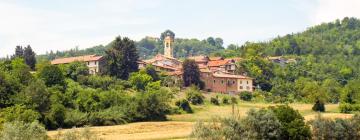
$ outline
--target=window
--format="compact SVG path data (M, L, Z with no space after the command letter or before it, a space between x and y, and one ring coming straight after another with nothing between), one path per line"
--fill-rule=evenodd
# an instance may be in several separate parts
M87 65L90 65L90 62L87 62Z
M242 81L240 79L240 84L242 84Z
M233 79L232 83L235 84L235 81Z
M240 86L240 89L243 89L243 86Z
M95 61L94 64L97 65L97 61Z
M247 82L248 85L249 83L249 81L245 81Z
M225 81L221 80L221 84L224 84L224 82Z
M214 85L216 82L216 80L213 80Z
M245 88L248 90L251 88L248 86Z

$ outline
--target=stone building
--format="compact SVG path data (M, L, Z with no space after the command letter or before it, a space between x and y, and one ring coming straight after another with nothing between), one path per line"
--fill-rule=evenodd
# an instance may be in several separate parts
M65 58L61 58L55 59L52 61L51 62L52 65L67 64L78 61L80 62L84 62L87 66L89 69L89 74L93 74L93 75L98 73L102 71L102 68L104 63L103 58L102 56L90 55L84 55L86 56L69 57Z
M201 79L205 84L205 90L213 92L228 93L238 93L243 91L247 91L252 92L254 88L253 87L253 79L249 77L235 74L236 64L234 64L242 59L238 58L225 59L222 57L210 57L203 55L188 57L188 59L193 59L198 65L199 69L201 73ZM164 40L164 55L159 54L154 57L150 59L145 60L141 60L138 62L139 68L143 68L147 65L153 65L157 71L161 71L165 72L170 76L176 79L175 81L181 81L182 75L182 61L179 60L173 57L173 47L174 39L167 35Z

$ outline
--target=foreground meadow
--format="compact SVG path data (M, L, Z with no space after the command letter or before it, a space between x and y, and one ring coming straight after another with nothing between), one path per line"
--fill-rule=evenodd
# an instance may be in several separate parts
M96 135L100 139L104 139L115 140L119 139L126 140L151 140L174 139L186 139L191 133L194 124L198 121L208 121L214 118L221 117L228 117L232 115L234 110L234 113L241 116L245 116L247 111L251 109L258 109L276 105L278 104L246 102L239 100L238 104L234 106L234 109L233 109L232 105L221 105L217 106L209 103L208 100L212 95L206 97L206 101L204 105L192 106L194 113L190 114L184 114L168 115L169 121L161 122L145 122L131 123L123 125L109 126L95 127L91 127L91 133ZM308 121L316 117L317 113L311 110L312 104L293 103L288 105L300 112L304 117ZM326 104L326 112L320 114L326 118L350 118L353 114L347 114L339 113L338 106L337 104ZM56 139L57 135L66 133L66 131L80 131L84 128L78 128L74 129L65 129L57 131L49 131L48 134L51 139Z

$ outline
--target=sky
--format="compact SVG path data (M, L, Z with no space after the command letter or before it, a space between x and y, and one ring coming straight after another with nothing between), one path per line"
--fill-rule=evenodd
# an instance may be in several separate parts
M82 48L86 48L102 44L106 45L117 36L129 37L134 40L139 40L146 36L150 36L159 37L160 33L168 29L173 30L178 38L193 38L204 39L210 36L223 38L225 45L230 44L242 44L247 41L253 42L269 40L278 36L304 31L311 26L340 19L347 16L360 18L360 0L50 0L0 0L0 58L14 53L15 46L20 45L25 46L30 45L37 54L43 54L51 50L66 50L77 47Z

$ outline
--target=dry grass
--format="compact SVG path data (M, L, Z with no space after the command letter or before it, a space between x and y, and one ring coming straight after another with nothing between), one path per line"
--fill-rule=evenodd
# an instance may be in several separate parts
M202 120L202 121L206 121L210 120L215 117L228 117L232 115L232 106L230 105L226 105L218 106L210 105L206 104L208 105L198 106L194 106L195 113L191 114L186 114L170 115L168 116L170 120L177 121L185 121L192 122ZM271 106L280 105L278 104L259 103L245 102L240 102L239 104L235 106L235 113L241 116L246 116L246 113L251 109L256 109L265 108ZM314 116L318 113L312 111L312 104L289 104L289 106L290 106L297 110L306 118L313 118L310 116ZM343 116L347 116L346 114L338 113L338 105L336 104L329 104L326 107L327 112L323 113L322 113L324 117L328 117L328 116L332 118L331 116L335 117L344 118ZM338 114L339 115L334 115L334 114Z
M169 121L165 122L147 122L133 123L124 125L110 126L95 127L91 127L91 132L96 133L98 138L109 140L139 140L162 139L166 139L185 138L189 136L191 132L193 124L192 122L180 122ZM58 133L58 131L49 131L48 134L50 138L54 139ZM66 133L64 132L70 130L58 130L62 133ZM84 128L76 128L77 132Z
M219 117L227 117L232 115L232 105L223 105L217 106L209 104L208 99L212 97L216 96L216 94L206 94L207 101L205 105L197 106L192 106L195 112L192 114L188 114L168 115L168 118L172 121L160 122L146 122L134 123L123 125L111 126L95 127L91 127L91 131L97 135L97 137L108 140L149 140L182 139L186 139L190 135L194 123L199 120L204 121L208 121L214 118ZM246 112L247 112L251 109L259 109L277 105L279 104L259 103L247 102L239 101L238 105L235 106L235 111L238 115L242 116L246 116ZM307 121L315 118L318 113L311 110L313 104L303 104L295 103L289 105L300 112L304 117ZM320 114L326 118L350 118L353 114L345 114L339 113L338 106L337 104L327 104L326 107L326 112ZM58 133L57 131L49 131L48 134L50 138L54 138ZM178 95L177 99L184 98L184 95ZM219 95L220 99L226 95ZM63 133L68 130L61 130L61 133ZM76 129L82 129L81 127Z

